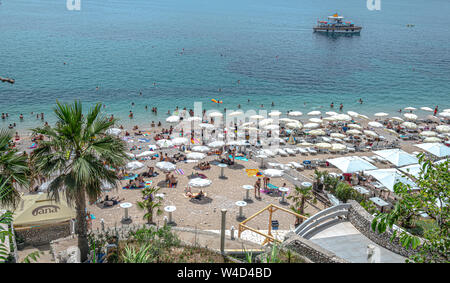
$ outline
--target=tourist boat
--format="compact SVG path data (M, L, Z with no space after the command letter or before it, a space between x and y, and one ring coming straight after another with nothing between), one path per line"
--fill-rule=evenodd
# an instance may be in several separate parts
M335 15L329 16L327 21L321 21L319 20L317 25L313 28L314 32L324 33L331 34L359 34L362 28L361 26L356 26L350 21L344 21L344 17L340 16L336 13Z

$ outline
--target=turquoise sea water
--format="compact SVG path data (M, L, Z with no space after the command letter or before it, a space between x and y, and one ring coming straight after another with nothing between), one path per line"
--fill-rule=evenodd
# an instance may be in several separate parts
M216 107L209 99L220 99L224 101L220 108L234 109L240 103L244 109L259 109L261 103L269 110L272 100L278 110L295 110L328 109L332 100L335 105L344 104L344 110L353 110L361 113L392 112L407 106L450 108L450 2L446 0L381 0L381 11L371 11L366 8L366 0L230 0L226 1L196 0L81 0L81 11L68 11L65 0L0 0L0 76L15 78L16 84L0 83L0 112L9 112L10 118L2 123L3 127L15 121L22 128L29 128L39 123L31 112L45 112L47 121L52 122L51 110L56 99L67 102L80 98L85 103L104 102L106 114L113 113L127 123L130 109L135 115L134 123L165 118L168 109L173 110L175 106L193 108L193 101L203 101L206 108ZM361 35L350 37L329 37L312 33L312 27L318 19L323 19L337 11L363 28ZM144 105L159 107L159 117L154 117L149 110L145 112ZM21 112L26 117L22 123L17 119ZM365 101L362 106L357 101L360 97Z

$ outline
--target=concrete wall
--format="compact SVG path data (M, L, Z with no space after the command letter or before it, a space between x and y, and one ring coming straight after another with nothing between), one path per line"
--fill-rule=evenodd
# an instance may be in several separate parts
M70 222L64 222L64 223L46 226L35 227L29 228L23 228L15 227L16 233L25 239L25 243L34 245L38 245L47 244L56 239L66 237L72 234L71 233Z
M349 209L348 219L354 227L358 230L365 236L377 244L393 252L401 255L407 257L411 256L414 252L404 249L401 245L397 237L391 242L390 238L394 232L388 230L384 233L380 234L376 231L372 231L371 224L374 217L370 214L357 202L353 200L347 202L352 205Z
M303 238L299 236L293 232L289 232L285 237L285 241L283 241L282 247L293 251L305 257L311 261L315 263L350 263L347 261L339 257L335 254L328 250L324 249L311 241Z

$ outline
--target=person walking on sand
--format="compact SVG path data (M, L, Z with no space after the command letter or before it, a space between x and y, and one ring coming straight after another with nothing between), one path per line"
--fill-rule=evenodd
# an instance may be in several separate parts
M261 198L260 193L261 184L261 180L259 177L258 180L255 182L254 189L255 198ZM258 192L258 197L257 195Z

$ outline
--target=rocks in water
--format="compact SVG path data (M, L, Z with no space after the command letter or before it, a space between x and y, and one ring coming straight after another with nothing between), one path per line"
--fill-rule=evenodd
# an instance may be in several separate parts
M13 84L15 83L15 80L11 78L6 78L0 77L0 81L5 82L7 82Z

